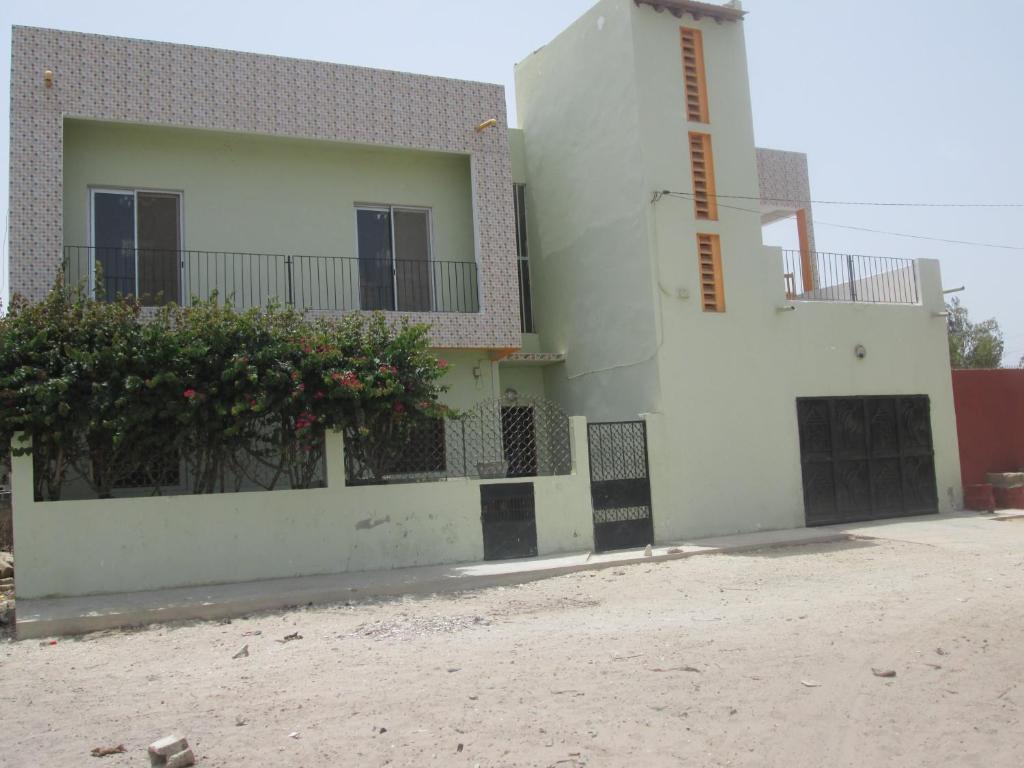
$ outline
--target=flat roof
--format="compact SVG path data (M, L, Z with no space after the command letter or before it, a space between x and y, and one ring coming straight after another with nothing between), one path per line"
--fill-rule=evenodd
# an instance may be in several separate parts
M676 18L680 18L685 14L691 15L696 21L704 17L712 18L718 21L741 21L746 14L738 5L719 5L691 0L634 0L635 5L640 6L646 5L652 7L655 11L660 12L667 10Z

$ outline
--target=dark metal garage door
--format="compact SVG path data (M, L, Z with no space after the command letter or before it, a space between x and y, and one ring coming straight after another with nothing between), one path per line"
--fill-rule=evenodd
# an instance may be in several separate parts
M928 396L887 396L875 397L797 398L806 525L811 526L938 512L930 415L930 402Z

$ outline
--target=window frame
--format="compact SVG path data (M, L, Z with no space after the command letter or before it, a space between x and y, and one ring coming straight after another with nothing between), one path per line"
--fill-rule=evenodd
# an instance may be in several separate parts
M178 262L179 280L179 293L184 290L185 272L183 260L180 255L184 251L185 237L184 220L185 216L184 205L184 190L144 187L124 186L88 185L87 190L87 240L89 249L87 290L89 297L95 299L95 290L96 224L95 220L96 210L95 200L97 194L132 195L133 199L134 296L139 297L138 231L139 227L139 193L148 193L175 196L178 200L178 241L180 245ZM180 296L175 299L180 303L184 298Z
M528 218L526 208L526 183L513 182L513 198L516 235L517 269L517 280L519 291L520 316L522 333L536 333L536 322L533 292L533 275L530 269L528 224ZM529 278L524 282L523 275L524 265Z
M684 79L684 104L687 121L705 125L710 124L710 113L708 95L707 72L705 60L702 30L694 27L680 26L680 40ZM686 57L688 44L692 48L694 60L694 75L696 79L693 96L697 99L697 115L691 114L689 99L691 94L689 85L686 79Z
M725 314L726 306L724 282L724 270L722 258L721 235L714 233L698 232L696 236L697 250L698 282L702 312L716 314ZM702 247L706 238L709 250L711 273L714 281L713 285L714 293L714 306L709 305L706 297L703 273L704 263Z
M712 133L705 131L688 131L688 141L695 219L701 221L718 221L719 217ZM698 193L695 169L696 161L694 149L695 142L699 142L704 164L704 191L702 195ZM707 212L703 216L700 209L702 201Z
M390 259L391 264L392 286L395 310L368 310L360 306L360 311L381 311L412 312L424 310L403 310L398 307L398 287L397 264L399 258L397 253L395 233L395 211L426 213L428 258L425 262L430 265L436 264L434 243L435 235L433 207L429 206L386 203L372 203L356 202L353 207L353 214L355 218L355 250L357 266L360 259L359 238L359 211L387 212L389 216L391 254ZM434 274L432 267L429 271L431 277L428 283L430 294L430 312L436 311L436 295Z

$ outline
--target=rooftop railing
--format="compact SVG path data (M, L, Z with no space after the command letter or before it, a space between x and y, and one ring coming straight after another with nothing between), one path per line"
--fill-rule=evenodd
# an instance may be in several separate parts
M783 253L785 290L787 299L798 301L854 302L884 304L918 304L920 297L916 267L914 260L888 257L874 257L834 253L786 250Z
M236 308L261 307L274 302L303 309L333 311L370 310L421 312L479 312L478 273L476 262L425 260L377 259L216 251L144 249L113 247L66 246L64 250L64 277L69 284L85 284L94 297L111 299L120 295L138 295L144 305L182 304L194 297L204 299L216 294L220 300L230 300Z

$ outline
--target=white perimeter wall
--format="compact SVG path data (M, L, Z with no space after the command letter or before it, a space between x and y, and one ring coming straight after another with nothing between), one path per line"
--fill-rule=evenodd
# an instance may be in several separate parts
M329 435L326 451L328 487L322 489L79 501L33 502L31 457L13 458L14 532L18 572L17 598L30 598L124 592L276 578L479 561L483 559L480 486L489 482L462 479L401 485L345 487L341 436ZM534 484L539 554L592 550L593 538L585 419L572 417L573 473L567 476L515 479Z

